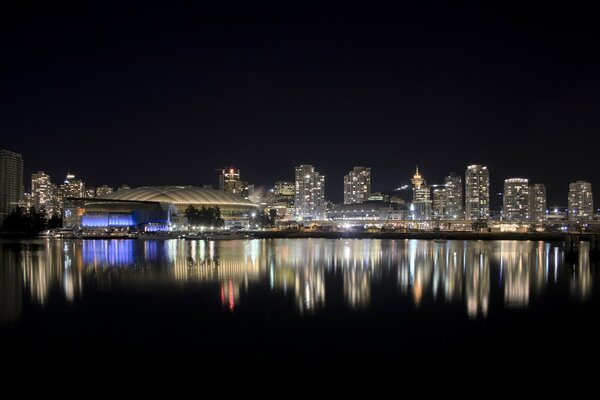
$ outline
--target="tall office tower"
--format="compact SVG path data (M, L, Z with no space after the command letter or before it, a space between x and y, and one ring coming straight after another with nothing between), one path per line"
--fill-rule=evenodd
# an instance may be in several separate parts
M8 150L0 150L0 223L4 217L12 212L18 207L19 203L23 198L23 162L22 155Z
M228 193L239 194L240 186L240 170L233 167L225 168L220 170L219 181L219 190L224 191Z
M476 165L472 165L467 167L465 175L465 218L468 220L489 219L490 214L489 205L490 197L489 193L490 183L489 171L486 166Z
M448 193L446 188L434 188L433 193L433 204L432 215L434 219L440 219L444 218L447 213L447 205Z
M463 193L462 180L460 176L453 172L450 175L445 177L444 185L446 198L445 215L444 215L446 219L464 219L463 202Z
M423 177L421 176L417 166L415 174L411 180L413 187L413 219L426 220L431 218L431 214L432 204L430 187L427 186Z
M51 216L54 211L53 208L54 204L55 186L52 184L50 175L47 174L42 171L38 171L37 173L32 174L31 181L31 192L33 203L33 205L38 212L42 211Z
M324 217L325 211L325 177L320 175L312 165L300 165L295 168L295 199L296 217L304 219L319 219Z
M584 181L578 181L569 184L568 205L568 217L570 221L587 220L591 220L593 217L593 199L591 183Z
M530 221L534 223L541 224L546 218L546 188L544 184L531 184L529 188L529 217Z
M97 188L96 189L96 196L101 196L113 193L113 188L107 185L103 185Z
M344 177L344 204L348 204L361 203L367 201L369 197L371 189L371 179L370 168L360 167L356 167Z
M511 178L505 180L504 186L502 218L504 221L519 222L524 222L530 220L529 215L529 208L530 200L528 179L522 178Z

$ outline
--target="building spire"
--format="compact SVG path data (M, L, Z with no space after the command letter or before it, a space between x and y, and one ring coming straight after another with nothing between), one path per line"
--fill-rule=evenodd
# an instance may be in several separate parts
M420 189L425 183L424 179L422 177L419 173L418 167L417 165L415 174L411 180L411 182L416 189Z

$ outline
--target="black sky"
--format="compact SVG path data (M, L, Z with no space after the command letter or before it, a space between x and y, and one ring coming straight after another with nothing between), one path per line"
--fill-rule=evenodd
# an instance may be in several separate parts
M241 168L242 178L257 184L271 184L277 180L292 180L294 165L312 162L327 178L327 197L340 201L343 175L355 165L372 166L374 190L387 190L408 182L417 163L429 183L440 182L450 170L464 174L465 166L478 162L490 167L493 192L501 192L504 178L525 177L548 185L549 203L565 203L568 182L585 178L598 187L600 180L596 155L599 147L600 107L599 15L592 9L573 2L513 3L394 2L325 3L318 1L282 2L271 4L253 2L206 4L103 2L64 6L54 2L22 2L1 7L2 53L0 65L0 146L24 154L27 174L41 169L60 179L69 170L93 185L216 184L215 168L232 164Z

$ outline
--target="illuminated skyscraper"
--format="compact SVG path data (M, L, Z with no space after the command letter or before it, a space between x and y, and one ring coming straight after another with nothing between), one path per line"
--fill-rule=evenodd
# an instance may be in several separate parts
M488 219L490 214L489 207L490 198L489 193L490 182L489 171L486 166L476 165L472 165L467 168L465 175L465 218L469 220Z
M54 185L52 184L50 176L42 171L38 171L37 173L32 174L31 183L31 194L33 202L33 205L38 212L43 211L48 215L52 215L53 212L54 198L56 190Z
M228 193L235 194L248 199L254 190L254 185L249 185L247 181L240 181L240 170L234 167L224 168L225 169L220 170L219 179L219 189Z
M584 181L577 181L573 183L570 183L569 187L568 202L568 217L570 221L587 220L591 220L593 217L593 199L591 183Z
M220 170L219 181L219 190L234 194L239 194L240 188L240 170L233 167L223 168L225 169Z
M455 173L450 173L450 175L445 177L445 184L444 184L446 200L445 207L445 219L460 219L464 218L463 203L463 190L461 177Z
M442 219L446 215L447 205L447 189L438 187L433 189L433 202L432 215L434 219Z
M85 184L81 179L77 179L73 174L68 173L66 178L64 182L58 190L58 195L59 199L58 204L58 212L61 213L63 212L65 201L68 198L81 198L85 197Z
M83 198L85 195L85 184L81 179L77 179L73 174L68 173L65 181L63 185L61 185L61 191L64 198L70 197L77 198Z
M414 219L423 220L431 219L432 204L430 187L426 186L425 179L421 176L417 166L415 174L411 180L413 187L413 205L412 210Z
M522 178L511 178L505 180L504 186L502 219L506 221L517 222L524 222L529 220L529 208L530 200L528 179Z
M529 188L529 217L530 221L538 224L542 222L546 219L546 188L544 184L531 184Z
M344 204L362 203L368 200L371 190L371 181L370 168L360 167L356 167L344 177Z
M300 165L295 168L295 199L296 217L304 219L319 219L324 217L325 211L325 177L320 175L312 165Z
M7 215L16 209L19 203L23 198L23 160L21 154L5 150L0 150L0 221Z

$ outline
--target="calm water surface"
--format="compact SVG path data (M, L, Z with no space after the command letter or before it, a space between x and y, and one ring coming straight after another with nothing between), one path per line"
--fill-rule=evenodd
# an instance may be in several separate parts
M353 366L372 368L407 365L454 365L461 361L476 365L492 365L497 361L538 363L544 365L566 359L582 362L598 356L595 344L599 331L597 266L584 251L574 263L564 262L562 244L524 241L473 241L375 240L283 239L209 242L174 240L68 240L0 241L0 350L4 359L16 362L54 360L79 361L105 359L132 362L143 360L192 360L199 365L255 368Z

